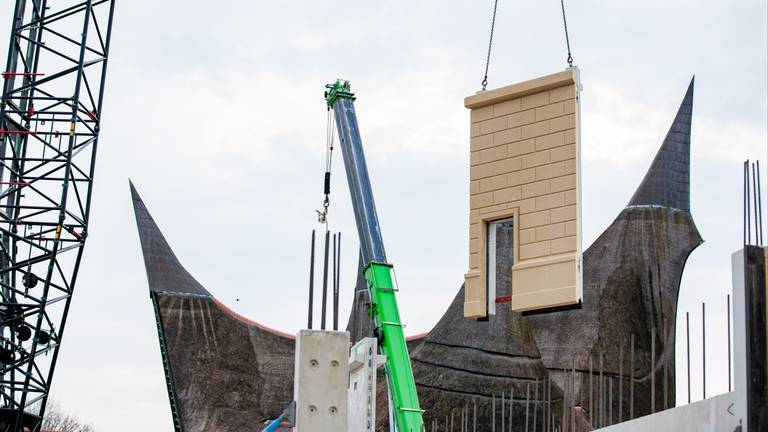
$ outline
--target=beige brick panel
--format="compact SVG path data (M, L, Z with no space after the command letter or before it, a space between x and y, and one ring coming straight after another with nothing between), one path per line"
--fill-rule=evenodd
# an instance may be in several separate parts
M565 222L565 233L563 233L567 236L575 236L577 233L577 222L574 220L575 221L571 221Z
M550 244L549 240L543 242L539 242L523 245L520 246L520 259L523 260L535 258L545 256L551 254Z
M566 144L575 143L576 141L576 130L574 129L569 129L564 131L565 141Z
M563 237L565 234L565 223L559 223L557 224L549 225L541 227L535 229L535 236L537 241L540 241L556 239Z
M503 159L507 157L507 148L506 144L501 146L494 147L484 150L480 151L480 162L483 163L492 162L498 160Z
M535 110L529 110L521 112L515 114L511 114L508 118L508 127L513 128L534 123L536 120L537 122Z
M550 150L550 158L552 162L561 161L569 159L575 158L576 154L576 144L570 144L565 146L556 148Z
M569 237L565 237L552 240L550 244L552 254L557 254L569 252L573 252L577 250L577 240L576 236L571 236Z
M470 127L470 137L475 137L480 135L480 128L479 123L473 123Z
M470 154L470 166L476 165L480 163L480 157L478 152L473 152L471 153Z
M474 195L470 197L470 204L471 208L479 208L488 206L493 205L493 194L490 192L484 193Z
M529 154L523 155L522 160L522 168L528 168L546 164L550 163L550 153L549 149L544 151L536 152Z
M474 238L476 239L471 239L469 243L469 250L470 254L477 253L479 252L478 248L479 248L480 239L478 238Z
M526 154L531 153L535 151L535 140L531 139L527 139L529 140L515 142L508 145L508 152L509 156L514 156Z
M566 144L565 139L565 132L558 132L535 138L535 149L539 151L562 146Z
M521 169L522 163L522 159L519 157L513 157L498 161L493 163L493 174L504 174L517 171Z
M575 89L574 85L570 85L566 86L560 87L550 90L549 93L550 102L562 101L564 100L573 98L575 94Z
M536 231L535 227L530 229L521 230L519 231L520 235L520 245L525 244L532 243L536 241Z
M575 205L571 205L551 210L551 223L563 222L576 219L577 210Z
M487 192L496 190L501 189L507 187L507 175L499 175L495 176L486 178L479 180L480 186L480 192Z
M475 109L471 111L471 122L474 123L490 119L494 117L494 111L493 106L487 106L481 108Z
M480 127L480 133L484 135L502 130L507 128L507 120L505 116L500 118L495 118L488 120L483 121L479 123Z
M564 107L564 113L567 114L571 114L575 113L575 109L576 105L575 99L571 99L564 102L563 101Z
M546 210L564 206L565 204L565 193L560 192L553 194L541 196L535 198L536 202L535 206L537 211Z
M560 117L549 120L550 124L550 131L554 132L559 131L563 131L572 128L575 123L575 117L574 119L575 114L570 114L565 116Z
M577 190L573 189L564 192L565 196L565 204L567 205L576 204L577 196Z
M532 108L534 108L548 104L550 101L549 92L542 92L523 97L521 101L521 109L526 110Z
M521 104L521 100L518 98L503 102L493 105L494 111L494 116L498 117L501 116L511 114L520 111Z
M535 181L536 177L536 169L534 168L527 169L518 171L508 174L508 183L510 186L519 185Z
M541 107L535 109L535 121L540 121L547 120L565 115L565 103L561 102L556 103L548 105Z
M519 209L520 214L526 214L531 213L535 211L535 198L529 198L531 199L526 199L518 201L513 205L516 205Z
M550 122L553 120L548 120L523 126L522 128L521 137L523 139L533 138L547 134L550 132Z
M551 189L550 181L548 180L531 183L522 185L522 198L528 198L543 195L550 193Z
M565 166L566 174L574 174L576 171L576 161L577 160L573 159L571 160L565 161Z
M547 211L543 211L526 214L522 214L520 217L520 229L524 229L541 226L549 224L551 220L550 215L550 210L545 210Z
M470 139L470 151L473 152L477 152L477 151L489 148L494 147L494 142L493 135L484 135L476 137Z
M480 228L480 223L475 223L471 224L469 229L470 239L474 239L479 238L480 231L479 226Z
M575 173L567 176L555 178L551 180L551 191L554 192L564 191L570 189L576 189L576 178Z
M470 167L470 180L476 180L481 178L488 177L493 175L493 167L491 163L487 164L483 164Z
M494 204L505 203L511 201L515 201L521 199L521 187L517 186L503 189L493 192L493 198Z
M495 205L479 209L480 216L481 215L482 215L490 213L494 213L508 208L508 204L497 204L499 205Z
M480 192L480 181L475 180L470 182L470 194L476 194Z
M502 131L497 132L492 135L488 137L492 137L494 145L498 145L510 143L518 141L521 139L522 129L520 128L514 128L510 129L506 129Z
M562 161L557 163L551 163L546 165L540 166L535 168L535 172L536 180L543 180L561 176L565 175L565 165Z

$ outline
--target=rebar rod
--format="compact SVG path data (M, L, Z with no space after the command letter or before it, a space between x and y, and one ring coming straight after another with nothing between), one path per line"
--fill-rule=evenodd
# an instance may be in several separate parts
M504 432L506 428L505 429L506 424L505 419L505 398L503 390L501 394L500 406L501 428L501 432Z
M764 233L763 230L762 200L761 184L760 177L760 167L759 160L756 161L757 173L757 181L756 185L757 193L758 219L759 245L762 246L764 245L763 238Z
M322 294L321 317L321 330L326 330L326 319L327 299L328 277L329 254L330 232L326 230L325 237L324 256L323 279Z
M530 394L530 383L526 384L526 391L525 412L525 432L529 432L529 416Z
M759 225L758 215L757 192L757 187L756 170L755 165L756 164L752 163L752 185L753 203L755 223L755 245L760 245L759 238L759 233L758 229Z
M336 300L336 293L337 271L336 261L337 255L337 238L335 232L332 236L332 272L332 293L331 297L333 318L332 323L332 327L334 331L338 331L338 314Z
M536 378L534 389L533 416L533 431L536 432L537 426L537 420L539 400L538 385L538 378Z
M315 251L315 230L312 230L311 241L310 265L309 280L309 289L308 312L308 326L307 328L311 330L313 326L313 307L314 285L314 273Z

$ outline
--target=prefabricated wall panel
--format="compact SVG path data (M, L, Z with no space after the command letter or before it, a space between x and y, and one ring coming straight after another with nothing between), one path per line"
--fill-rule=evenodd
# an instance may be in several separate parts
M511 298L497 299L501 304L510 301L514 311L532 311L578 304L582 297L581 273L580 142L579 72L577 68L570 68L565 71L493 90L480 92L465 99L465 106L471 110L470 156L469 271L465 274L466 293L463 313L468 317L480 318L488 315L487 280L487 227L489 221L514 218L515 236Z

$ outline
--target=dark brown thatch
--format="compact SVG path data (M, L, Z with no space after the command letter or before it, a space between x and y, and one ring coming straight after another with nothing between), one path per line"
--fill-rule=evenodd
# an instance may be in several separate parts
M275 331L241 317L222 305L182 267L147 210L135 189L131 184L135 212L149 281L150 295L155 310L175 430L192 432L261 430L263 418L277 418L293 398L294 341L292 336Z

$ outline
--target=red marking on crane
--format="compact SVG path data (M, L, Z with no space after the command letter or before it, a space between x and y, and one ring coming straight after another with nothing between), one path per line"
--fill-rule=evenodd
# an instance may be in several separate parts
M38 132L30 131L16 131L6 130L0 129L0 135L5 134L11 134L30 135L36 135L37 133Z
M44 76L44 74L40 73L23 73L6 71L1 74L6 80L7 78L18 76Z
M512 297L510 296L505 296L501 297L497 297L495 300L495 303L499 304L500 303L508 303L512 301Z
M23 186L28 186L32 184L28 182L0 182L0 184L6 185Z
M97 120L96 115L96 111L86 111L86 113L89 117L90 119L95 121Z

